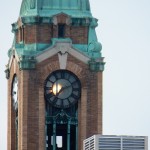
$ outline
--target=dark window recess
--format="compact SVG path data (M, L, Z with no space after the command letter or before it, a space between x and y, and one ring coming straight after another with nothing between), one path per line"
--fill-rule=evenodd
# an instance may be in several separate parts
M65 36L65 25L63 24L59 24L58 27L58 37L60 38L64 38Z

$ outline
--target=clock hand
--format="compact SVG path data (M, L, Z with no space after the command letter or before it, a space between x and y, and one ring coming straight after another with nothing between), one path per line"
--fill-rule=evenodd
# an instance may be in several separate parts
M61 92L62 94L62 91L69 88L70 87L72 86L70 84L69 86L65 86L60 89L60 91L55 95L58 96Z
M63 91L64 87L63 86L60 90L60 92L59 90L55 96L57 96Z
M58 93L57 91L56 97L57 96L62 92L63 88L63 86Z
M69 89L67 88L71 87L71 85L67 86L65 86L63 90L65 89Z

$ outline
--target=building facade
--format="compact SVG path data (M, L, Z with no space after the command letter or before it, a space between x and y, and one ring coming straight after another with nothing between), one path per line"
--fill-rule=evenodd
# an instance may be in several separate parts
M148 137L144 136L122 136L106 135L94 135L84 140L83 145L83 150L148 150Z
M102 47L97 38L95 30L97 26L97 19L91 15L89 0L23 0L22 3L18 20L12 24L12 30L14 34L14 39L12 47L8 50L9 61L5 72L8 80L8 150L54 150L58 149L69 150L82 150L83 140L90 136L97 133L102 134L102 85L104 65L103 58L101 52Z

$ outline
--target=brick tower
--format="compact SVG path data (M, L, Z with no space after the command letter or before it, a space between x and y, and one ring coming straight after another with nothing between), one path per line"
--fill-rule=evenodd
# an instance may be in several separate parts
M12 24L12 30L14 34L14 41L12 47L8 52L9 60L6 70L6 76L8 80L8 150L54 150L58 149L69 150L82 150L83 140L94 134L102 134L102 74L104 67L103 57L101 55L101 45L98 41L96 36L95 29L98 20L92 17L88 0L23 0L21 6L19 18L16 23Z

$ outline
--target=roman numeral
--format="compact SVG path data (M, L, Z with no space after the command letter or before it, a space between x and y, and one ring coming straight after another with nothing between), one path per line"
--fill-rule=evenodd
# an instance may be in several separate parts
M78 96L72 93L71 96L72 98L76 99L80 98Z
M54 84L55 81L53 81L49 78L48 77L47 82L51 82L51 84Z
M65 73L63 72L61 72L61 78L64 79L65 77Z
M53 92L46 94L46 99L51 99L51 97L55 96L51 93Z
M65 74L65 79L69 80L70 76L70 74L66 73Z
M55 105L57 101L57 98L56 95L52 101L53 105Z
M69 107L70 106L70 102L69 99L65 99L64 101L63 99L63 104L61 105L65 108Z
M74 88L73 86L73 91L79 91L79 88Z
M52 91L52 87L45 87L45 91L46 90Z
M74 81L70 83L73 85L75 84L79 85L77 80Z

